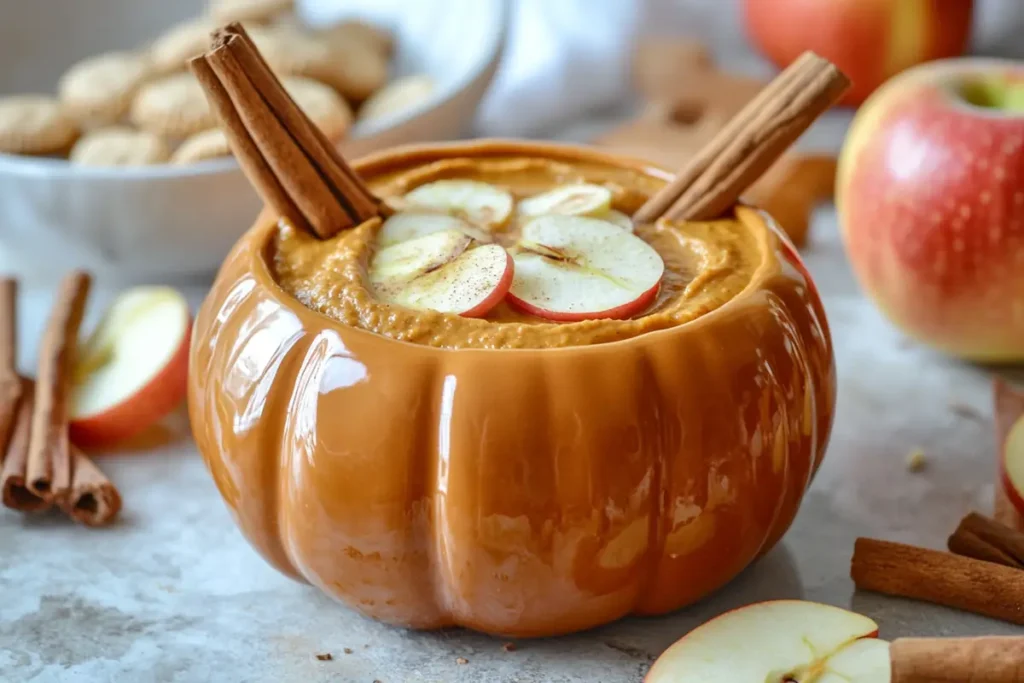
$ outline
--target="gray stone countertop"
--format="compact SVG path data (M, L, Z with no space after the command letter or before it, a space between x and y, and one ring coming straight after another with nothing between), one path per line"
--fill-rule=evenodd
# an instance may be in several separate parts
M29 518L0 510L0 680L36 682L121 681L164 683L307 681L400 682L637 682L658 653L690 628L731 607L770 598L803 598L853 608L878 620L883 636L1021 633L1021 628L936 606L855 592L847 573L855 537L864 534L939 548L965 512L992 508L994 455L988 370L946 359L903 338L859 293L844 258L834 211L824 206L817 212L805 257L824 297L836 349L839 378L838 411L829 452L793 527L776 549L714 596L684 611L660 618L631 619L570 637L518 642L515 651L504 651L501 640L467 632L417 633L384 626L360 617L308 587L280 576L257 556L234 526L189 437L183 410L144 442L101 458L101 464L121 488L126 503L120 522L105 531L77 528L58 515ZM32 290L22 295L22 349L31 349L40 332L50 293ZM800 142L803 147L836 148L848 121L843 115L829 115ZM584 140L604 123L597 118L558 137ZM914 448L922 448L928 461L922 472L908 472L906 456ZM185 289L194 304L202 298L203 286ZM110 292L100 287L92 312ZM333 661L317 661L316 653L332 653Z

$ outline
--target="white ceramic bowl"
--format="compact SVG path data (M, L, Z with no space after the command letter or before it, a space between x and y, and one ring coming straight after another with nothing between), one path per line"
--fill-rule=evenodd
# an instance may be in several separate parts
M211 275L238 236L249 226L262 205L233 159L214 160L186 167L164 166L118 169L74 167L63 161L0 154L0 269L28 279L48 279L72 267L84 267L105 278L132 281L171 281ZM362 15L386 24L396 34L398 49L393 73L428 72L436 82L435 93L419 106L386 118L357 124L343 148L349 158L395 144L457 138L465 135L496 68L503 45L507 0L375 0ZM172 23L199 13L202 0L48 0L44 3L0 0L0 93L51 92L64 69L78 59L109 49L130 49L146 42ZM311 22L337 16L335 5L350 13L360 5L349 0L307 0L299 9Z

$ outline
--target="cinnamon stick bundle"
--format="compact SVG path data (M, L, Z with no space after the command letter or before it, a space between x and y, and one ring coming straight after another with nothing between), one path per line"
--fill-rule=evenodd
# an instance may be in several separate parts
M914 599L963 610L1018 624L1024 625L1024 572L1001 565L939 551L868 538L857 538L851 565L851 576L857 588L895 596Z
M988 636L969 638L898 638L890 644L891 683L1024 683L1024 638L1015 636L1003 637Z
M639 222L652 222L662 217L672 220L705 220L719 216L731 207L751 184L761 176L798 137L848 89L850 81L834 64L811 52L805 52L771 82L687 163L670 183L648 200L632 217Z
M39 356L38 375L35 391L26 475L27 487L37 496L51 502L60 503L71 489L72 459L68 434L69 400L72 372L79 330L84 315L91 279L87 273L75 270L62 280L43 338Z
M14 373L18 386L10 437L4 444L2 466L0 470L0 501L6 507L24 512L39 512L58 504L74 520L89 526L102 526L113 520L120 511L121 499L117 489L88 457L67 440L67 418L72 360L89 286L89 276L75 271L64 279L48 324L40 354L40 374L51 378L47 387ZM15 367L16 351L13 347L16 331L16 308L14 296L8 299L0 282L0 362L11 368ZM48 496L31 487L30 467L33 454L37 459L34 466L45 471L61 467L66 473L59 477L68 484L43 486ZM43 439L32 439L37 419L44 426ZM45 412L37 410L37 396L43 396L50 408ZM51 458L55 455L67 458L66 465L57 464ZM12 347L2 347L9 342Z
M996 458L995 497L994 518L1001 523L1019 531L1024 531L1024 516L1017 509L1008 497L1000 474L1006 441L1013 426L1019 419L1024 418L1024 391L1016 389L1000 377L993 381L993 397L995 417Z
M239 23L233 23L213 33L210 52L190 60L190 65L222 127L234 154L253 186L265 201L288 221L325 239L388 211L379 198L375 197L344 160L338 151L292 100Z
M972 512L962 520L953 534L949 537L947 545L950 551L957 554L999 564L1017 569L1024 569L1024 533L1006 526L988 517Z

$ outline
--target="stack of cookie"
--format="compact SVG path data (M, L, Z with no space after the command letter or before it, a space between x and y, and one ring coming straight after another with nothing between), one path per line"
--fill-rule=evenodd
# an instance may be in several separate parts
M232 153L196 80L187 69L187 61L207 48L210 34L217 26L240 20L293 99L334 143L345 138L357 111L360 118L379 117L413 105L427 97L434 86L427 76L415 75L387 83L394 44L390 33L362 21L346 21L331 27L314 29L303 26L293 14L293 0L210 0L206 14L171 28L141 51L133 52L110 52L85 59L68 70L59 82L57 96L23 95L0 97L0 153L66 157L74 164L97 166L131 166L161 164L188 164Z

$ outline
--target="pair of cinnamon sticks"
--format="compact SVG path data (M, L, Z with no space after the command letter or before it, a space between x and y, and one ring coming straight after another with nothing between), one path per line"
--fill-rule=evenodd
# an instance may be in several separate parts
M716 218L731 208L751 185L766 172L789 146L850 87L850 81L833 63L809 51L804 53L766 86L742 109L677 173L674 179L648 200L632 217L638 222L652 222L662 217L669 220L706 220Z
M70 442L68 428L72 374L79 332L91 283L90 275L75 270L62 280L40 347L36 381L22 377L17 373L17 282L10 278L0 279L0 452L3 456L0 472L0 499L6 507L25 512L37 512L57 506L79 523L91 526L101 526L113 520L121 508L121 498L116 488L89 458Z
M381 201L370 192L332 144L293 101L240 24L232 23L214 32L211 37L211 50L190 60L190 67L204 91L234 154L250 182L268 205L293 225L311 231L323 240L387 211Z
M1024 534L978 513L971 513L965 517L948 540L948 552L868 538L857 539L851 564L851 576L857 588L952 607L1024 626ZM907 641L899 650L900 639L892 643L893 683L922 683L938 681L970 681L974 683L1003 683L1024 682L1024 638L983 637L959 639L921 639L920 643Z

